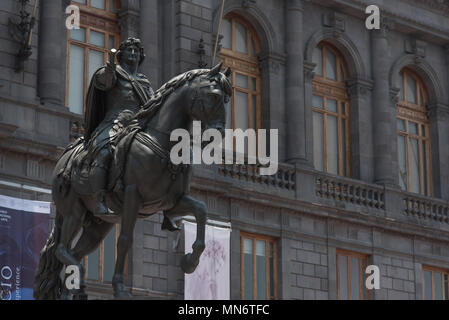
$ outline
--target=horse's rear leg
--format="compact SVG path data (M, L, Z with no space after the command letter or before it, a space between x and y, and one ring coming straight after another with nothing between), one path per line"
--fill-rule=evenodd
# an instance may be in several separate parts
M72 265L77 266L79 271L80 277L79 281L80 287L84 287L84 267L79 262L73 255L70 249L72 241L76 235L80 230L82 226L85 213L85 209L78 199L75 199L71 207L70 212L64 215L61 231L60 241L55 252L56 258L63 264L67 266Z
M196 269L199 263L199 259L205 248L205 227L207 220L207 209L204 203L195 199L189 195L184 195L175 207L164 214L170 218L174 218L187 215L192 213L195 217L197 225L197 229L196 240L192 246L193 251L189 254L186 254L181 261L181 267L184 272L188 274L193 273Z
M114 290L114 295L116 298L123 299L131 298L133 296L124 289L124 271L125 259L129 249L131 247L133 240L133 234L136 221L138 216L138 212L141 206L142 201L136 185L126 186L125 190L123 210L120 235L118 240L117 251L117 257L114 274L112 282Z

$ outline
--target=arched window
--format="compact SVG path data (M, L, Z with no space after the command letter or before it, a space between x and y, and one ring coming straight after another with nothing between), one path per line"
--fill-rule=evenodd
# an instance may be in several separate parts
M313 130L314 164L316 169L326 172L342 176L351 176L350 141L350 110L349 99L345 82L347 75L344 59L336 49L327 43L321 43L314 49L313 62L316 63L315 76L313 80L313 99L312 103L313 111Z
M108 58L107 54L110 49L118 47L120 42L120 35L117 15L116 13L120 4L120 0L72 0L72 5L77 5L80 9L80 28L76 29L68 30L67 39L67 68L66 91L66 104L72 113L83 114L85 106L85 98L90 80L94 72L100 67L105 64Z
M85 108L85 98L92 75L97 69L105 64L108 58L108 51L113 48L118 48L120 41L120 34L117 14L120 4L120 0L72 0L72 4L80 7L80 29L67 30L67 55L66 104L71 112L83 115ZM117 243L119 228L113 227L97 249L84 258L84 265L86 269L86 279L102 282L112 282L115 261L117 254Z
M228 110L227 128L232 129L259 129L262 127L261 106L261 76L257 54L260 52L260 44L254 29L245 21L235 14L228 14L222 22L221 33L223 36L222 43L222 49L220 53L220 58L224 61L224 65L232 68L233 92L231 110Z
M427 93L422 81L412 70L405 68L401 73L400 95L397 107L398 147L399 182L401 187L406 191L432 196L431 164L430 151L431 153L430 136L430 123L427 114L426 105L428 97Z

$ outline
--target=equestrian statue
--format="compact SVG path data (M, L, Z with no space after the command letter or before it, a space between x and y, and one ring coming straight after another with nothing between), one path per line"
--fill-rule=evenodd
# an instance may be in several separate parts
M191 130L193 121L201 121L203 130L216 129L224 134L226 118L226 106L232 94L229 68L221 73L222 63L211 69L192 70L177 76L153 93L149 79L136 71L146 56L139 39L130 38L120 44L119 50L111 50L107 64L96 71L92 77L86 98L84 135L67 147L57 163L53 173L52 195L56 210L54 227L41 253L34 284L34 299L68 299L70 294L81 299L86 298L85 269L81 260L96 249L115 224L120 223L121 228L117 244L117 255L112 283L115 298L126 299L133 297L124 287L124 274L125 258L132 244L135 221L162 212L164 217L161 229L178 232L179 228L174 221L181 216L194 215L197 225L196 240L192 246L192 252L183 256L180 268L186 273L193 273L205 248L205 227L207 220L207 210L206 205L189 195L191 172L190 164L173 164L170 159L170 151L176 142L170 140L171 132L176 129ZM79 285L76 289L68 289L60 275L66 266L77 266L80 274ZM76 244L71 243L83 230Z

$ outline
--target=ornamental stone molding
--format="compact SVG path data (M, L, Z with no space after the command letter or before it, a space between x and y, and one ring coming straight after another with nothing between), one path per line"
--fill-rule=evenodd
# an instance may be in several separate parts
M333 28L325 27L321 30L319 30L312 35L307 42L305 51L304 60L312 64L313 51L318 44L322 41L327 41L337 48L343 56L348 65L349 69L350 77L363 79L367 79L365 64L357 47L349 37L345 33ZM337 31L338 37L336 34Z
M365 96L372 91L374 86L374 82L372 80L358 79L350 79L346 81L349 96L352 98L364 97Z
M428 106L428 115L430 119L434 120L445 121L449 121L449 106L442 104L433 104Z
M439 103L442 101L446 101L447 93L442 87L442 83L439 78L438 75L434 69L426 59L414 54L405 54L397 59L390 70L390 75L389 75L391 87L399 87L400 81L401 81L400 72L404 67L408 67L414 70L420 77L429 92L429 103L432 104Z
M310 82L313 80L315 76L315 72L314 71L316 67L316 64L312 62L306 61L304 61L304 78L306 82Z
M399 101L399 97L400 89L395 87L391 87L393 88L390 88L390 98L393 103L395 104L393 106L396 110L396 105Z

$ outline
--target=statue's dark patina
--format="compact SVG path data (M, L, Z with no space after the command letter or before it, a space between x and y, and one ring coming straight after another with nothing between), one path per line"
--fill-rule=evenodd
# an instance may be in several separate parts
M84 270L81 259L96 249L115 223L122 223L117 246L117 256L112 283L115 298L130 298L131 294L124 288L124 267L126 255L132 243L135 223L138 218L145 218L162 211L164 215L163 229L177 231L173 218L193 214L197 223L197 234L192 253L184 255L180 267L187 273L192 273L196 268L205 246L205 229L207 210L205 204L188 195L191 169L189 165L173 165L169 157L171 148L175 142L170 142L170 133L176 129L190 129L193 121L201 121L204 130L214 128L224 132L226 115L225 105L232 93L229 68L225 73L220 72L221 64L210 70L202 69L190 71L171 79L154 94L146 77L137 73L137 67L144 57L143 50L138 39L129 39L121 45L117 54L118 66L111 61L94 74L87 97L86 130L85 136L69 146L59 160L54 170L52 195L56 208L55 226L42 252L35 279L34 292L35 299L59 299L68 297L68 291L60 276L63 266L74 265L80 269L80 289L69 291L77 297L85 295ZM82 233L74 248L70 249L72 242L82 228Z

